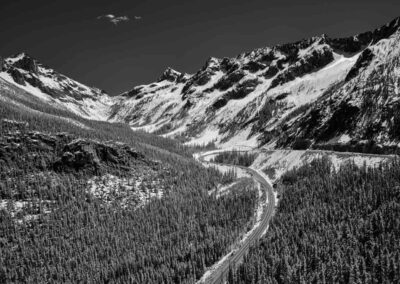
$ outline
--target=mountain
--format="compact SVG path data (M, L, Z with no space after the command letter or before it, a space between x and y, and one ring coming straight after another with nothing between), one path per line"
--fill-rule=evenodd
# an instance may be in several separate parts
M128 123L133 130L143 130L167 137L173 137L188 144L204 144L215 143L221 147L236 145L258 146L263 145L268 148L315 148L366 151L384 148L395 150L399 141L398 118L399 33L400 17L375 30L344 38L333 38L323 35L286 44L256 49L233 58L209 58L201 69L193 74L182 73L169 68L153 83L138 86L117 96L111 96L98 89L88 87L54 71L23 53L4 60L0 78L63 110L68 110L82 117L99 120Z
M395 152L400 144L400 99L399 95L400 81L400 43L399 18L383 28L387 30L395 30L383 38L367 38L371 43L358 55L358 59L346 76L345 80L327 92L311 105L308 110L302 113L294 120L280 124L283 134L278 135L277 146L282 147L293 146L297 144L311 145L315 148L340 150L345 149L354 151L373 152Z
M113 106L110 121L122 121L128 123L136 129L143 129L170 137L177 136L191 144L200 144L214 141L221 145L245 144L252 146L267 144L271 147L281 147L292 146L297 136L309 140L307 147L335 139L346 143L350 140L374 139L378 142L393 143L397 138L395 132L381 133L375 124L380 124L380 128L384 128L386 123L393 121L396 108L393 102L397 100L398 90L398 57L399 17L384 26L371 32L362 33L351 37L334 39L324 35L292 43L257 49L233 58L210 58L199 71L191 75L185 74L168 68L155 83L138 86L120 95L121 101ZM359 101L366 90L374 91L373 81L382 85L379 93L367 97L372 107L362 108L348 102L349 98ZM330 116L340 127L328 126ZM360 125L368 129L367 134L360 134ZM348 112L353 113L342 120L337 118ZM380 98L385 91L389 101ZM353 106L345 109L344 101ZM390 100L392 107L385 109ZM328 133L321 133L325 128ZM346 119L352 122L346 124ZM380 122L373 123L378 118Z
M2 60L0 71L0 78L24 90L47 103L72 112L83 117L98 120L107 120L110 108L113 102L109 95L99 89L86 86L51 69L25 53L21 53Z

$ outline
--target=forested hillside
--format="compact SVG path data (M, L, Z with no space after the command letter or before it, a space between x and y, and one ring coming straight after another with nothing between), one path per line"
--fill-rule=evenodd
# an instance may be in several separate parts
M180 145L177 141L133 131L125 125L91 121L42 103L23 93L17 93L10 85L8 91L3 92L0 108L0 189L0 283L13 283L81 282L88 283L191 283L200 278L204 271L226 253L230 247L251 224L257 197L252 185L239 189L230 191L222 196L209 193L220 185L230 183L234 177L230 174L224 175L213 169L206 169L191 158L191 149Z
M352 164L345 165L338 172L332 172L332 165L325 159L316 161L283 175L280 189L282 195L276 215L270 225L268 232L258 245L253 247L235 275L231 273L229 283L400 283L400 248L399 244L400 226L400 164L398 160L377 168L357 167Z
M258 154L254 153L242 152L233 150L233 151L228 152L223 152L216 155L212 160L212 162L229 164L238 165L246 167L249 167L254 161L257 155Z

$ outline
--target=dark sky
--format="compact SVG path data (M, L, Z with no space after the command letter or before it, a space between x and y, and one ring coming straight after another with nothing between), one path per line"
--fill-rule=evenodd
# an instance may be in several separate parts
M5 56L24 51L60 72L88 85L96 86L114 94L130 89L134 86L155 81L167 66L190 73L200 68L208 57L231 57L254 48L298 40L304 38L325 33L331 36L345 36L372 29L386 23L400 15L400 0L394 0L216 0L188 0L184 1L172 0L87 0L0 0L0 55ZM141 20L133 20L121 23L117 26L104 20L96 20L98 16L111 13L120 16L125 15L129 17L142 16Z

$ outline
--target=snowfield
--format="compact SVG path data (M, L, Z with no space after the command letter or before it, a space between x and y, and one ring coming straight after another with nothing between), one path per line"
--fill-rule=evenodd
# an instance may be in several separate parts
M315 150L263 150L258 156L251 167L259 169L266 173L268 178L271 182L275 181L281 177L287 171L311 162L312 160L324 157L328 158L332 163L335 170L338 170L343 163L353 162L358 166L363 166L364 164L368 166L375 167L381 163L394 158L394 156L388 155L373 155L357 153L323 151Z

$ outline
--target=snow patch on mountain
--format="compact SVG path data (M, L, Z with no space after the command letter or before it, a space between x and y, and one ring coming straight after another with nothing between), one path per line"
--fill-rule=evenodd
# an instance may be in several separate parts
M6 81L23 90L44 101L48 102L52 101L51 97L48 95L44 93L39 89L35 87L34 87L28 83L24 84L26 85L21 85L15 82L11 76L8 73L4 72L0 72L0 78L1 78Z
M342 164L351 162L360 167L364 165L364 164L371 167L376 167L383 162L388 161L394 158L394 156L361 154L359 153L344 153L313 150L268 150L260 153L257 157L252 166L253 167L261 170L266 173L271 181L277 181L285 172L309 163L316 159L319 159L325 157L331 161L335 170L338 170Z

